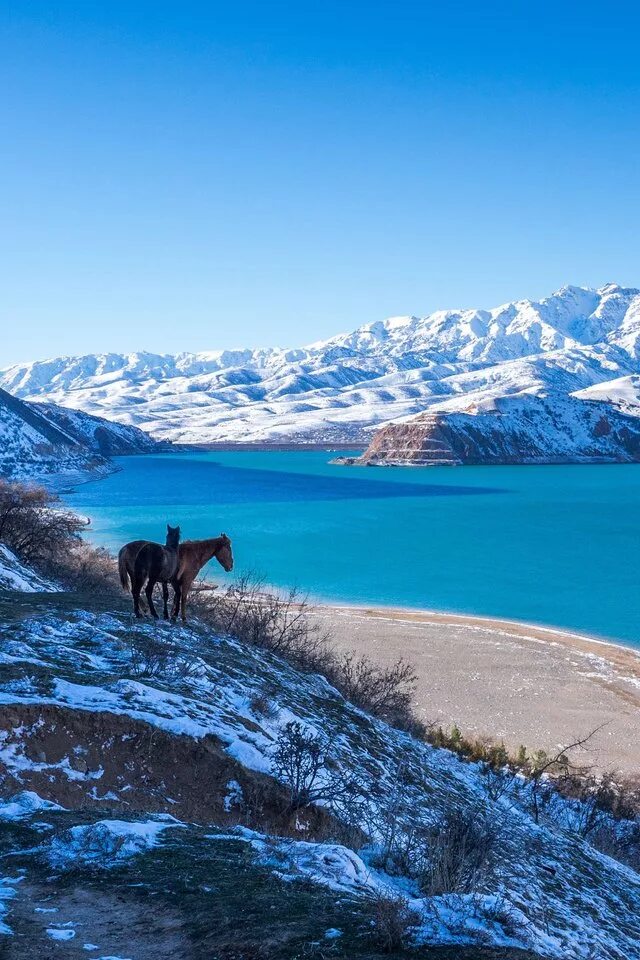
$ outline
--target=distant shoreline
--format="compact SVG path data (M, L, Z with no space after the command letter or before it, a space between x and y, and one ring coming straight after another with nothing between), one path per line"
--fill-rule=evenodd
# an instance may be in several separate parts
M280 443L260 442L233 442L190 443L172 443L170 450L177 452L199 452L228 451L232 452L247 451L265 452L323 451L330 452L344 450L365 450L367 446L366 441L348 443L336 442L284 442Z

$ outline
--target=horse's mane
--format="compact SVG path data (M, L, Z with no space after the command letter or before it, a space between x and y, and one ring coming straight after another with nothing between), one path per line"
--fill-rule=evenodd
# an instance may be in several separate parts
M218 536L204 539L200 540L187 540L181 541L180 545L181 547L190 546L200 546L204 544L208 544L217 541L224 540L224 536L220 535Z

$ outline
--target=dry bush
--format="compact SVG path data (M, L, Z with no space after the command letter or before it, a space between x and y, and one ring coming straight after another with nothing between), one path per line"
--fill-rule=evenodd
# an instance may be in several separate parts
M74 545L67 555L51 570L51 576L72 591L98 594L120 598L122 592L118 576L115 559L106 548L97 548L83 542Z
M626 829L620 829L620 825L613 821L602 818L598 825L588 836L588 843L596 849L640 873L640 823L627 824Z
M41 487L24 485L0 480L0 540L24 562L45 574L51 573L56 561L73 546L80 543L80 532L84 525L83 521L74 514L59 508L60 498Z
M271 651L284 657L302 669L317 672L325 672L332 658L327 634L309 619L309 606L305 598L294 589L283 595L265 592L263 580L250 572L241 575L227 591L220 593L202 589L194 591L193 602L198 616L219 633Z
M474 893L482 890L493 869L496 840L496 830L480 811L453 810L447 813L438 824L431 828L427 836L428 852L428 862L426 871L419 879L421 887L429 897L449 893Z
M277 739L272 757L272 773L286 787L289 797L289 812L293 812L323 801L343 805L358 794L356 781L347 777L334 761L325 740L308 731L297 721L286 723Z
M410 946L412 933L419 924L419 916L410 907L406 898L388 893L379 892L371 896L370 901L372 915L371 919L372 935L375 945L385 953L393 953L404 949Z
M15 553L19 559L47 578L55 580L70 590L118 594L117 570L114 560L106 550L93 547L83 541L80 534L85 525L81 518L62 508L60 499L54 494L41 487L24 485L0 480L0 541Z
M173 681L185 680L195 675L199 668L199 659L197 655L190 653L170 639L163 640L151 634L143 633L134 633L129 636L130 654L130 666L131 672L135 677L154 678L161 678Z
M273 699L264 690L255 693L250 697L249 705L252 713L259 717L264 717L270 719L274 718L278 714L278 709Z
M481 768L484 775L484 785L485 791L489 799L496 802L513 791L517 784L517 771L508 766L498 768L487 762L483 762Z
M425 728L415 717L412 709L417 678L413 667L401 659L391 666L380 666L366 656L357 657L352 654L345 654L331 664L329 678L346 699L358 707L398 728L413 733L417 736L424 734Z

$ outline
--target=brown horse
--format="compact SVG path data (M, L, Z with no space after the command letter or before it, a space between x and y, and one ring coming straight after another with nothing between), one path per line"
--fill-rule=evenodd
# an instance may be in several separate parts
M233 567L233 558L230 538L223 532L219 537L197 541L186 541L180 544L179 551L179 565L176 577L172 583L175 592L172 619L176 619L180 609L183 622L187 620L186 613L187 599L194 580L199 572L209 560L215 557L223 568L229 573Z
M150 613L154 618L158 618L153 602L153 589L157 581L162 583L163 597L163 611L165 619L169 619L168 608L168 583L175 580L178 569L178 550L180 535L180 527L172 527L167 524L167 536L165 546L152 542L145 543L139 550L135 559L131 588L133 596L134 610L136 617L141 617L140 604L140 593L146 580L145 593Z

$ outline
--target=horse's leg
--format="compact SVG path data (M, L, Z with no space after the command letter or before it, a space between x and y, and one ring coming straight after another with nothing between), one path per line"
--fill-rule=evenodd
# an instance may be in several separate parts
M131 591L133 599L134 614L138 618L142 618L143 615L140 609L140 594L143 581L137 579L134 575L131 578Z
M150 612L154 619L158 619L158 615L153 602L153 589L155 585L156 581L150 573L145 592Z
M163 605L163 616L165 620L169 620L168 605L169 591L168 586L168 582L163 580L162 583Z
M174 592L174 597L171 617L172 621L176 621L180 607L181 591L181 585L179 580L175 579L171 581Z
M184 576L181 585L181 615L183 623L187 621L186 610L188 596L193 581Z

